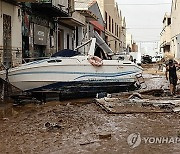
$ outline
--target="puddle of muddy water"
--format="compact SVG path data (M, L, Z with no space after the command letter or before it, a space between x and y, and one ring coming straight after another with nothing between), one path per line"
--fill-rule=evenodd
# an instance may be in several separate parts
M72 100L58 101L52 101L42 104L36 104L29 102L28 104L24 104L16 106L13 106L12 102L6 102L0 103L0 119L5 118L11 117L13 116L17 116L19 114L27 113L31 113L38 112L39 109L44 108L58 107L59 105L64 106L70 105L75 106L79 106L86 105L94 102L92 98L85 99L76 99Z
M12 103L5 103L7 104L4 103L0 103L0 119L7 118L17 114L15 110L14 111L13 107Z

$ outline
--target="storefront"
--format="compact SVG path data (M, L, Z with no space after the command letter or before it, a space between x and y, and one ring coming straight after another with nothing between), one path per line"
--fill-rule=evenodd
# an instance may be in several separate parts
M23 42L23 58L26 62L44 58L44 57L48 57L52 55L52 54L56 52L56 44L55 40L56 36L55 24L54 20L51 19L47 17L34 14L35 15L29 15L28 13L24 12L23 17L23 38L22 36Z
M47 43L48 36L50 31L50 28L43 26L35 24L34 25L34 57L42 58L46 56L46 49L48 44Z

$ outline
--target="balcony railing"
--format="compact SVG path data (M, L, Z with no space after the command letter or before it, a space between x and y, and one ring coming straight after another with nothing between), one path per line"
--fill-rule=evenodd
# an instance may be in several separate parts
M36 11L37 12L41 13L46 14L49 16L56 17L66 17L70 15L69 13L70 11L69 12L69 7L68 0L36 0L36 2L35 3L31 3L32 9Z
M68 0L36 0L36 2L44 4L48 4L53 6L54 7L59 8L57 9L61 8L63 11L68 13Z
M13 1L20 2L36 2L38 0L15 0Z
M38 0L3 0L9 3L13 3L12 4L19 2L36 2Z

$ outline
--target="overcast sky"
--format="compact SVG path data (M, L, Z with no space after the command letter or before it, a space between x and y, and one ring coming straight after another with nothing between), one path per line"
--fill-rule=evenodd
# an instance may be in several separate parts
M162 22L165 12L170 12L171 10L171 4L162 4L163 3L170 3L173 1L171 0L124 0L116 0L116 1L118 4L119 8L122 12L122 15L125 16L126 20L126 25L128 29L128 33L129 32L133 35L133 39L138 42L139 41L150 41L155 42L159 40L160 40L160 33L162 29ZM142 5L143 4L160 4L162 5ZM122 5L124 4L133 4L131 5ZM141 4L141 5L137 5L137 4Z

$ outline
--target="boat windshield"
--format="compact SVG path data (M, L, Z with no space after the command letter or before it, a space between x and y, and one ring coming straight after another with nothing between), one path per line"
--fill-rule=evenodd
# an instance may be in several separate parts
M80 52L68 49L63 49L65 50L61 50L51 56L54 57L73 57L78 55L82 55L81 54Z

